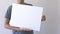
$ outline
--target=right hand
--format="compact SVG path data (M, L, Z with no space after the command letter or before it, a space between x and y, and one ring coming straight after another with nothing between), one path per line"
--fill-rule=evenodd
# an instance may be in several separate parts
M24 31L32 31L32 29L21 27L10 26L7 28L13 30Z
M20 30L25 31L31 31L33 30L29 28L25 28L21 27Z

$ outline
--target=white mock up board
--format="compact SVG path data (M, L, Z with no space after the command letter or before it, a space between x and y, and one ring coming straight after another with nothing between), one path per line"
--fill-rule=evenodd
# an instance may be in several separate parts
M36 31L40 31L41 22L43 9L42 7L31 6L19 4L14 4L16 3L12 4L12 11L10 23L11 26L22 27L28 28Z

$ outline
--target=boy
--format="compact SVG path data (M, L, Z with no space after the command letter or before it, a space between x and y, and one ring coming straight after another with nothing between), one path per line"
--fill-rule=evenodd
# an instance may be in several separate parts
M9 24L9 22L11 18L11 14L12 6L9 6L9 7L6 14L5 19L5 24L4 25L6 26L4 27L13 31L13 34L33 34L33 30L26 28L22 27L18 27L12 26ZM24 3L24 0L16 0L18 4L30 5L33 6L30 4ZM46 19L44 15L42 18L42 21L46 21L44 20Z

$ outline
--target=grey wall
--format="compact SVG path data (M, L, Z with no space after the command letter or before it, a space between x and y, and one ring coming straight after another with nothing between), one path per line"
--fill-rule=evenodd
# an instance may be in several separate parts
M57 34L60 34L60 0L57 1L58 5L57 3L58 7L57 17L58 16L57 18L58 20L57 19L58 23L57 21L58 25L57 29L58 27Z
M45 22L42 22L42 25L41 25L41 31L39 32L34 31L35 34L60 34L60 23L59 23L60 21L59 21L60 19L59 18L60 16L59 16L59 11L60 11L59 9L60 9L59 7L60 7L60 5L59 4L60 2L58 1L58 6L57 6L57 0L25 0L26 3L29 3L35 5L36 6L44 7L44 12L43 12L43 15L46 15L47 20ZM0 34L12 34L11 30L9 30L4 28L4 25L3 24L4 24L4 16L9 5L11 5L12 2L15 2L15 0L5 0L5 1L4 0L0 0ZM58 10L57 10L57 7L58 7ZM58 11L58 12L57 12ZM57 19L58 18L58 19Z
M48 1L47 4L47 13L46 11L47 19L48 19L47 22L48 26L47 24L48 28L47 34L57 34L57 24L58 26L57 19L58 16L57 15L58 10L57 12L57 1L59 0L46 0Z

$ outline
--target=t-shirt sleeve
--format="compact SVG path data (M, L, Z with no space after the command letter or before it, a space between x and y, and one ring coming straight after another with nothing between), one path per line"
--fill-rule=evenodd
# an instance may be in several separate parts
M6 13L5 18L9 19L10 21L11 15L12 6L9 6Z

